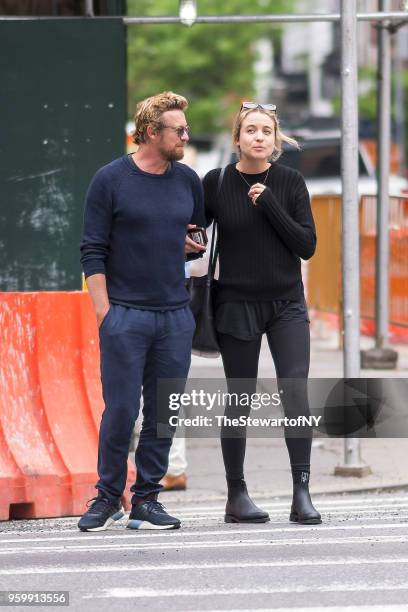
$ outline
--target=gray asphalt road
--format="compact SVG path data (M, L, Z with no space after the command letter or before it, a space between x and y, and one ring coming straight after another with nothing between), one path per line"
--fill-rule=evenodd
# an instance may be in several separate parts
M70 609L91 611L120 610L301 610L335 612L342 610L372 610L391 611L408 610L408 495L401 493L315 497L315 503L325 519L322 526L301 526L288 523L288 499L259 499L261 505L271 512L271 522L264 525L228 525L223 522L223 506L221 502L209 501L169 504L169 509L183 520L183 528L177 531L159 532L131 532L118 525L106 532L82 534L75 529L76 519L26 521L0 524L0 590L68 590L70 594Z

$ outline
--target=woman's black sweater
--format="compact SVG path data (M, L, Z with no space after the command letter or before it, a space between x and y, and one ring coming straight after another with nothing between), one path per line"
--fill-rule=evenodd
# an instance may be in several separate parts
M216 302L238 301L298 300L302 295L301 259L309 259L314 253L316 246L316 232L310 205L309 195L302 174L275 162L271 165L266 183L267 187L258 198L255 207L248 196L249 188L233 163L226 167L220 192L217 199L217 186L220 170L216 169L209 172L204 179L205 207L208 226L215 218L219 228L219 257L220 271ZM250 185L264 180L266 172L259 174L242 174Z

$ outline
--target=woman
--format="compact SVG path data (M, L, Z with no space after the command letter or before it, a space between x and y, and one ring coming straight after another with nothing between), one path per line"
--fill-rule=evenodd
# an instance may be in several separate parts
M233 141L238 150L239 162L226 167L218 197L217 188L220 169L212 170L204 177L204 186L207 222L218 221L220 273L216 299L216 324L229 392L255 392L262 335L266 334L278 379L298 379L298 381L283 381L286 400L282 402L287 416L309 415L306 388L310 357L309 322L301 275L301 259L309 259L315 251L316 237L308 193L303 177L297 171L276 163L284 141L297 147L296 141L281 133L275 105L246 102L242 104L233 128ZM267 522L269 514L258 508L248 495L244 477L244 462L246 443L246 433L240 435L223 426L221 439L228 489L225 522ZM311 434L286 431L285 436L293 476L293 500L289 520L305 524L321 523L321 517L312 504L309 493ZM225 414L237 416L237 407L228 407Z

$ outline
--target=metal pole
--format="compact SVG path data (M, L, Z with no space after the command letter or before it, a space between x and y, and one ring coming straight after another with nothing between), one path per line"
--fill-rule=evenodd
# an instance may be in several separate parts
M311 14L279 14L257 15L231 15L209 16L198 16L194 23L209 23L213 24L234 23L289 23L312 22L339 22L341 19L341 15L337 13L328 14L316 13ZM394 21L407 21L407 16L406 12L391 12L387 14L378 13L361 13L357 14L357 21L380 21L386 19ZM167 17L123 17L125 24L156 23L170 23L179 22L179 18L169 16Z
M395 68L394 72L396 76L396 99L395 103L396 109L396 135L399 151L399 174L405 175L406 169L405 138L405 114L406 114L404 101L403 78L403 64L402 59L404 39L404 33L402 30L398 30L396 37L395 60Z
M376 288L376 347L381 349L387 341L389 312L388 295L388 287L389 241L388 236L389 214L389 175L390 153L390 135L391 123L390 119L391 103L391 60L390 37L387 27L388 23L381 23L379 27L378 54L378 82L379 86L378 99L378 111L379 122L377 159L378 163L377 227L376 272L377 279ZM379 7L381 11L386 11L390 0L379 0Z
M85 0L85 15L90 17L94 17L95 16L94 11L94 1L92 0Z
M220 24L231 23L279 23L322 22L340 22L340 14L336 13L330 14L314 14L284 14L262 15L244 15L198 16L194 23ZM180 17L176 16L154 17L134 17L94 16L95 20L118 19L122 20L125 25L162 24L176 24L181 23ZM357 21L377 21L388 20L394 22L404 22L408 21L407 12L391 12L387 14L383 13L363 13L357 14ZM0 16L0 21L57 20L79 20L84 17L67 17L61 16L57 17L45 16Z
M343 283L344 327L343 360L345 378L360 378L360 302L359 269L359 225L358 180L358 98L357 75L357 33L356 0L341 0L341 70L342 136L341 168L342 180L342 261ZM336 467L334 474L344 476L363 476L370 472L369 467L361 462L360 440L352 438L345 438L344 464Z
M389 180L391 133L391 38L388 21L378 25L378 47L377 112L378 116L377 143L377 180L378 186L377 195L376 282L376 303L375 307L376 321L376 327L375 348L361 352L362 368L381 369L394 369L397 363L398 353L388 346L389 303ZM389 9L390 0L379 0L379 8L385 12Z

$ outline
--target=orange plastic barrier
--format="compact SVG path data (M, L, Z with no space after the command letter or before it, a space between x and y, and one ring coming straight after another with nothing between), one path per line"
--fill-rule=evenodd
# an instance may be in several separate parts
M390 245L389 264L389 293L390 323L396 326L408 328L408 197L390 197L389 238ZM377 202L375 196L362 196L361 201L360 244L361 296L361 316L372 320L366 322L366 329L374 332L375 304L375 270L376 248L376 224Z
M86 500L95 496L98 429L103 408L100 378L98 331L90 299L86 292L42 292L38 293L0 293L0 520L73 515L79 515L84 511ZM135 467L129 462L128 471L128 487L135 479ZM125 505L129 506L129 498L124 496Z
M342 289L341 264L342 249L341 240L342 225L341 212L341 197L337 195L319 195L312 198L312 209L316 227L317 241L317 246L315 254L307 263L307 287L308 303L311 308L324 312L333 313L339 315L341 311Z
M377 144L376 140L372 139L365 139L360 142L365 151L369 157L373 168L375 168L377 163ZM397 174L399 173L400 155L399 146L395 143L391 143L390 152L390 165L389 169L391 173Z
M341 234L341 196L327 195L313 197L312 206L318 237L316 253L308 263L308 302L316 318L325 318L341 328L342 305ZM390 309L389 324L390 341L408 342L408 196L390 197L389 239L390 243L389 268L389 305ZM360 239L360 281L361 333L369 335L375 334L375 267L376 245L376 196L361 196L359 211Z

